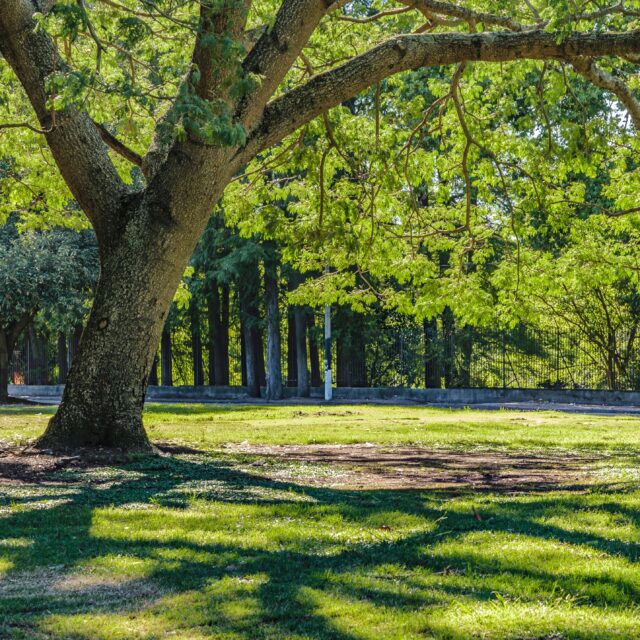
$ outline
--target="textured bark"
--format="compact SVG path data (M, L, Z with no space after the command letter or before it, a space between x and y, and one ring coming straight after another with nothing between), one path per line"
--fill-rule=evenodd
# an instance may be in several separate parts
M236 70L214 65L210 47L226 37L239 38L244 30L249 1L218 7L203 3L191 62L202 71L194 89L199 96L227 101L249 133L247 144L234 148L205 144L196 139L167 141L159 134L141 163L148 183L138 193L131 193L118 175L97 127L86 112L72 108L52 113L48 106L47 79L53 71L66 68L46 30L37 26L32 15L43 7L33 0L4 0L0 14L0 52L15 72L30 99L62 176L97 232L102 268L93 309L68 378L62 403L40 443L51 447L92 445L149 448L142 425L141 412L152 362L171 300L190 255L214 205L232 176L262 149L278 141L314 117L390 75L404 70L469 61L503 61L521 58L574 60L584 57L640 53L640 32L571 34L566 37L533 29L512 33L494 32L402 35L393 38L269 102L324 14L342 3L322 0L283 0L274 20L244 60L245 70L262 75L257 89L234 105L228 76ZM243 321L245 350L253 390L263 376L261 334L251 322ZM297 362L298 383L304 383L306 363ZM305 342L303 332L298 330L295 343ZM179 97L171 109L181 108Z
M47 142L66 182L74 196L92 223L101 242L106 242L114 229L120 227L123 221L120 203L126 193L126 188L109 157L108 152L92 119L84 112L74 109L56 112L55 116L47 106L48 97L46 91L47 78L56 70L66 69L66 65L60 57L50 36L42 29L36 27L32 16L39 9L33 0L5 0L0 11L0 51L14 70L31 102L41 125L46 132Z
M249 397L260 398L260 386L257 374L257 359L256 346L249 323L245 322L243 325L244 353L246 377L246 386Z
M264 277L267 330L267 353L266 398L270 400L277 400L283 397L281 361L281 346L279 300L278 273L276 262L266 262L265 267L265 273Z
M93 307L68 378L60 408L49 424L39 444L50 449L83 446L106 446L130 449L148 449L150 445L142 425L142 412L150 371L170 305L188 259L206 222L204 215L201 228L178 227L163 223L163 216L143 201L126 215L131 219L120 242L103 249L101 257L101 271Z
M241 327L243 340L246 383L247 390L250 397L260 397L260 364L264 365L264 359L260 357L261 343L257 326L258 318L256 304L257 289L253 277L248 277L239 284Z
M81 324L77 324L74 328L72 334L68 343L68 354L69 362L70 366L71 366L78 350L84 328Z
M150 373L149 380L149 386L158 386L158 358L155 354L153 361Z
M571 61L574 69L593 84L616 95L625 107L634 124L636 131L640 132L640 102L635 96L632 90L619 78L598 68L592 59L580 59Z
M585 56L622 55L640 51L640 31L617 34L609 33L576 34L561 38L556 34L537 29L518 33L508 32L413 34L395 36L364 53L335 68L315 76L305 84L286 93L270 102L266 107L262 118L253 131L243 153L248 158L293 132L304 123L391 75L407 70L476 61L499 62L521 59L551 59L570 60Z
M255 343L256 363L256 377L260 387L264 387L266 384L265 346L264 341L263 330L261 326L257 324L253 330L253 339ZM257 310L256 311L256 317L258 317Z
M246 357L245 334L245 328L241 313L240 318L240 333L241 373L241 382L242 386L247 387L247 361Z
M228 285L219 285L215 281L210 285L207 295L208 331L209 377L209 385L225 386L229 385L229 345L230 297Z

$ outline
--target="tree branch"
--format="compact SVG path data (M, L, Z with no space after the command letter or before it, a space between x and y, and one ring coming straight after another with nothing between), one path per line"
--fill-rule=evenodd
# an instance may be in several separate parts
M233 72L231 60L220 59L222 54L219 48L227 46L221 41L228 38L239 42L243 40L245 27L250 0L242 0L238 2L217 4L208 0L200 0L200 11L199 28L192 57L193 64L199 71L200 79L195 85L195 90L198 96L205 99L210 99L215 95L224 99L226 95L218 95L222 87L226 85L229 74Z
M636 131L640 133L640 102L622 80L598 68L592 59L580 59L570 61L574 69L593 84L614 94L626 108L634 124Z
M94 122L100 136L107 146L133 164L142 167L143 157L128 147L115 136L109 132L107 128L102 124Z
M266 107L261 120L252 132L244 149L239 152L243 156L252 157L261 150L279 141L303 124L372 85L395 73L423 67L448 65L468 61L500 62L521 59L558 59L573 60L585 56L621 55L640 51L640 31L622 33L578 34L570 36L559 42L557 34L537 30L521 32L489 32L473 34L438 34L402 35L390 39L336 68L315 76L303 85L270 102Z
M400 0L406 4L410 4L421 11L445 16L472 23L481 23L487 25L496 26L515 31L522 31L525 27L517 21L510 17L484 12L480 12L452 3L439 0Z
M109 157L107 150L91 118L85 113L70 107L52 114L46 89L47 76L65 67L50 37L41 29L36 30L33 15L37 9L32 0L5 0L0 14L0 51L19 79L34 109L53 155L62 175L74 196L92 223L99 237L104 236L115 223L118 216L120 200L126 192L126 188Z
M265 31L247 56L243 65L245 72L260 75L262 79L260 86L238 106L238 116L248 128L252 126L292 65L306 44L322 18L329 12L345 4L346 0L284 0L277 13L273 26Z
M241 0L237 3L217 4L207 0L200 0L199 24L191 59L192 67L182 80L182 88L194 93L203 100L211 101L217 98L229 103L231 102L229 94L230 88L229 78L238 69L234 67L235 59L220 59L230 55L225 50L229 39L239 42L245 41L245 30L247 15L251 0ZM149 183L167 160L174 147L174 140L164 129L162 122L171 122L176 110L180 108L180 99L177 98L158 124L151 144L141 164L143 172Z

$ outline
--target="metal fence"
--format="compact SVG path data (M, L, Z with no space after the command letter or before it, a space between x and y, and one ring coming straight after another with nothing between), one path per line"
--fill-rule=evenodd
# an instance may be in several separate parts
M522 326L509 330L450 327L442 320L418 325L400 317L365 316L355 333L341 333L335 322L336 338L333 345L334 379L338 386L468 388L527 388L640 390L640 351L635 331L621 331L602 341L582 331L551 330L547 331ZM78 334L68 336L61 353L60 336L39 335L32 328L22 336L13 357L10 369L11 382L21 384L48 384L60 382L60 359L70 362L77 343ZM193 361L188 335L182 330L172 335L174 384L193 384ZM242 385L241 348L238 329L234 326L230 338L230 385ZM322 343L321 316L315 319L315 329L308 334L308 362L312 370L312 346L316 341L315 384L320 381L322 369ZM287 325L283 321L282 352L283 384L295 384L295 372L289 371L291 360L288 356ZM206 374L207 361L206 353L203 359Z
M380 344L369 346L367 350L367 365L371 371L368 386L460 388L525 388L640 390L640 352L635 332L619 332L603 342L581 331L552 330L548 331L521 326L511 330L496 330L467 327L448 332L437 331L438 327L405 327L395 333L395 342L384 354L378 354Z

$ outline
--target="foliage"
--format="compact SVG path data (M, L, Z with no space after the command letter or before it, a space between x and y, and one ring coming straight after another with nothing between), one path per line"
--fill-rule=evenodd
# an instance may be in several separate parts
M80 232L57 228L46 231L31 230L20 233L13 217L6 223L0 227L0 327L4 327L26 316L34 318L38 312L47 324L56 330L67 330L81 321L86 313L91 290L97 277L98 267L97 251L93 234L88 231Z

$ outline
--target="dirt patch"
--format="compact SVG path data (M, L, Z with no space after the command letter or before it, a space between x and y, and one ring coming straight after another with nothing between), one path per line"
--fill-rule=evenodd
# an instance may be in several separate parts
M547 491L562 488L585 488L601 480L594 472L594 464L598 458L568 454L542 454L515 452L456 452L418 447L387 447L365 444L343 445L242 445L225 446L226 451L263 456L264 464L259 460L254 463L259 469L258 474L281 480L287 475L305 484L360 489L437 489L502 491L506 492ZM304 474L304 465L326 465L331 472L322 474L322 468L311 474ZM303 469L293 466L286 471L273 462L302 463Z
M565 453L542 454L523 452L461 452L421 447L387 446L368 444L334 445L258 445L242 444L223 447L226 453L256 455L256 460L231 462L242 470L269 480L315 486L350 489L429 489L513 492L547 491L557 489L584 489L603 482L602 475L597 472L597 463L603 458ZM103 478L100 474L88 479L82 474L56 473L63 470L82 470L125 466L139 459L126 453L107 449L88 449L62 454L0 443L0 484L53 484L85 482L98 483L111 481L110 477ZM161 455L201 455L206 458L209 453L192 448L163 442L156 450Z
M103 448L79 449L67 453L55 452L51 450L20 446L0 441L0 484L23 483L75 482L73 477L54 476L55 472L65 469L89 469L122 466L139 461L139 456L130 454L123 450ZM163 443L154 447L154 451L158 458L180 454L205 454L205 452L190 447L177 445L170 443ZM146 470L153 469L147 466Z
M70 468L87 469L85 468L110 466L127 462L129 458L127 454L108 450L80 450L71 454L59 454L44 450L39 450L28 447L22 447L0 442L0 483L42 483L47 482L52 474L63 469Z

